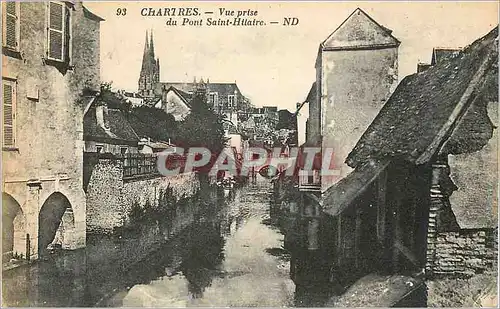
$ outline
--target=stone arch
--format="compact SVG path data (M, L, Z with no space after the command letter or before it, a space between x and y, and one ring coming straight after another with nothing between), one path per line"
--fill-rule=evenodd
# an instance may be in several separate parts
M26 241L27 237L26 232L26 218L19 203L10 195L4 192L2 194L2 252L3 260L7 261L13 258L26 258Z
M66 196L59 192L54 192L45 201L40 210L39 215L38 244L38 253L40 257L47 253L49 247L58 247L62 249L69 248L72 241L72 236L75 226L73 210L71 204Z

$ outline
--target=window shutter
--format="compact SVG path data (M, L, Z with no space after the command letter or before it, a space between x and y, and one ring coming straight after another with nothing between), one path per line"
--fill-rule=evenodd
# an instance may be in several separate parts
M64 12L65 16L64 21L65 19L64 29L65 38L64 36L65 51L64 58L69 64L70 60L72 47L71 44L71 28L70 21L71 23L70 14L70 10L65 4L64 8Z
M16 2L6 2L5 28L5 32L4 45L10 48L17 48L18 44L17 35L18 16L17 15Z
M64 41L65 37L64 30L65 26L64 19L64 8L63 4L51 2L49 4L49 12L48 35L48 55L49 59L64 61Z
M15 142L14 137L14 87L10 84L6 84L4 80L3 89L3 141L4 146L14 146Z

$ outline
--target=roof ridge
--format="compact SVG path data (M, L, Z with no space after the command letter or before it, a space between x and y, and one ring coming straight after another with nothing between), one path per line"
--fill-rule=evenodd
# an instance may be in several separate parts
M392 35L392 30L382 25L376 21L369 15L363 10L359 7L357 7L347 18L343 20L341 24L332 32L327 36L327 38L320 43L320 48L322 49L327 41L352 17L358 11L362 13L372 22L377 26L382 29L382 30L399 44L401 43L397 38Z
M438 47L433 47L433 50L460 50L464 48L462 47L444 47L436 46Z

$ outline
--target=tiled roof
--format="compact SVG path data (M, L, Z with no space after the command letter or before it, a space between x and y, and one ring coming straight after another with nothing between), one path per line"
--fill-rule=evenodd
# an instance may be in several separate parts
M96 107L91 107L84 116L84 140L98 141L110 143L121 144L123 143L136 145L138 143L139 139L135 132L121 110L117 109L109 109L104 114L105 119L104 120L109 130L106 130L97 123L96 112Z
M480 80L494 72L494 76L498 74L496 64L498 57L496 42L498 31L496 27L488 34L475 42L448 61L439 63L423 72L405 77L368 128L346 160L347 164L352 167L357 167L370 160L378 160L397 157L418 164L426 162L442 143L451 131L455 122L470 106L470 101L476 96L477 86L481 86Z

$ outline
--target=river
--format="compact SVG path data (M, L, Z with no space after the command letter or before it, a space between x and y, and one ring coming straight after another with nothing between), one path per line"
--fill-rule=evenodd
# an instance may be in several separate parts
M257 182L226 193L226 197L208 205L192 222L167 241L155 242L139 261L132 263L124 249L123 241L105 237L88 241L87 248L64 253L46 260L5 272L3 280L3 306L89 306L112 307L128 306L139 307L232 306L294 306L295 287L289 276L289 259L283 247L284 237L278 228L270 224L270 203L272 187L268 180L259 177Z

